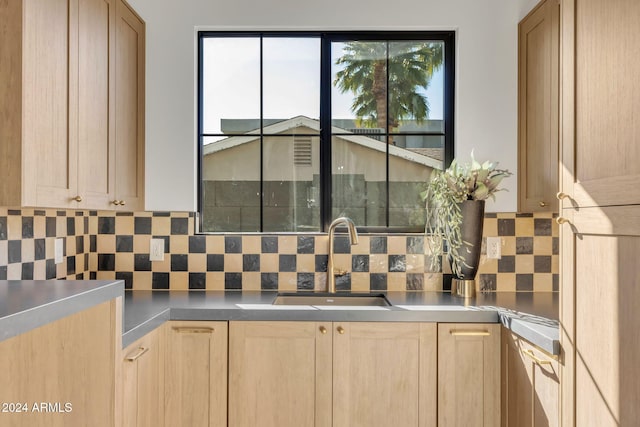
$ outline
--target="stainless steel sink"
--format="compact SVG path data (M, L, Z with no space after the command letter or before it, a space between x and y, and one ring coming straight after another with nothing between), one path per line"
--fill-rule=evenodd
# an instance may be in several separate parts
M384 294L347 293L279 293L273 301L273 305L299 305L322 306L377 306L381 307L392 306Z

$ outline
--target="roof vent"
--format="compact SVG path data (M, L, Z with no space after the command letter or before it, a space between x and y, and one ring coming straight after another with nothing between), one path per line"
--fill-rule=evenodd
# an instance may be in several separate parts
M379 141L382 141L382 135L386 130L382 128L351 128L346 130L354 134L366 136Z
M312 166L312 149L311 136L295 136L294 139L294 166Z

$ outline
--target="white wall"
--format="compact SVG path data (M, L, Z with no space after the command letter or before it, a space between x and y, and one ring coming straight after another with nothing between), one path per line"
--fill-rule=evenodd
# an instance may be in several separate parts
M146 22L147 35L146 104L146 209L151 210L196 210L195 77L195 28L218 29L243 29L410 30L453 29L457 31L456 84L456 157L465 160L473 148L478 160L490 159L499 161L501 166L517 173L517 23L533 5L531 0L373 0L314 0L243 0L223 1L201 0L128 0ZM488 211L516 211L517 180L515 175L504 182L509 192L498 193L497 202L486 205Z

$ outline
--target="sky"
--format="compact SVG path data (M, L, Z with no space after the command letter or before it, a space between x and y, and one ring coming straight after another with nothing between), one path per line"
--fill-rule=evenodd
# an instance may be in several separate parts
M204 133L220 133L220 119L255 119L260 117L260 69L259 65L260 47L258 38L211 38L205 40L203 69L205 77L203 81L204 101ZM319 115L320 55L320 41L316 38L265 38L263 44L264 118L284 119L301 115L317 119ZM430 119L443 119L443 74L441 68L434 75L428 89L425 93L430 105ZM356 118L351 111L352 93L342 94L335 86L332 92L332 116L337 119ZM338 42L332 52L332 62L342 54Z

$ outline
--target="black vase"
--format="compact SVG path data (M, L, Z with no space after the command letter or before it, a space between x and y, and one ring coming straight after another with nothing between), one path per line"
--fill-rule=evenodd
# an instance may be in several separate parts
M461 230L461 236L463 243L458 252L464 261L460 267L460 273L452 279L452 284L451 291L454 295L467 298L475 297L476 290L475 283L475 278L478 269L481 251L485 204L485 200L468 200L460 203L462 217Z

